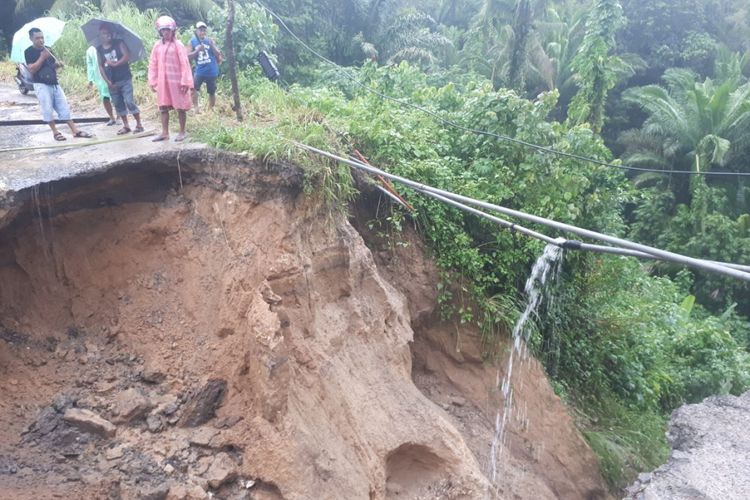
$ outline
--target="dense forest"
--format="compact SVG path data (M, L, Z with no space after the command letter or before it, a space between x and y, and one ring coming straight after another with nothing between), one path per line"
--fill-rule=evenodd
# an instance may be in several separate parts
M750 2L741 0L236 0L235 41L243 99L254 118L228 126L226 118L205 119L200 137L215 146L252 152L267 159L291 158L309 169L310 178L331 201L345 203L353 194L349 171L293 151L286 138L344 152L360 149L372 162L388 170L447 190L694 257L750 265ZM678 266L612 256L567 252L561 277L552 290L555 300L541 311L531 343L561 397L575 410L580 428L602 460L604 472L614 489L623 486L635 472L656 466L665 458L664 422L674 407L712 395L750 389L750 287L747 282ZM479 325L491 346L493 336L506 334L520 313L523 284L543 244L405 190L415 213L393 208L371 224L398 245L401 226L413 222L430 245L445 279L439 286L446 317ZM98 13L134 24L145 39L154 40L153 18L168 12L184 27L200 19L208 21L218 40L223 40L226 5L208 0L143 0L133 1L20 0L3 3L0 28L7 47L15 28L47 11L78 25ZM82 64L85 44L76 29L67 32L55 49L68 60ZM264 79L254 59L260 49L272 53L282 74L281 87ZM525 146L525 142L574 155L562 156ZM220 88L228 100L228 82ZM146 67L135 67L141 80Z

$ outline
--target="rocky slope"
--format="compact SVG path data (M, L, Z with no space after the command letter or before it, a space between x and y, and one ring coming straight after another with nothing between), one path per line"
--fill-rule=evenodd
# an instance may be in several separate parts
M520 366L518 396L498 485L490 485L485 475L496 410L502 403L495 389L496 369L482 360L477 333L441 322L435 311L435 274L414 236L407 247L384 247L366 229L367 197L352 223L301 194L301 172L290 166L265 167L234 156L197 149L112 165L108 170L15 192L3 201L0 240L0 498L165 498L350 499L599 498L605 495L595 458L578 434L560 401L554 396L538 364L530 360Z
M627 498L636 500L659 499L695 499L738 500L750 498L750 391L740 396L716 396L708 398L701 403L682 406L673 412L667 437L673 449L668 462L653 472L641 474L638 479L628 490Z

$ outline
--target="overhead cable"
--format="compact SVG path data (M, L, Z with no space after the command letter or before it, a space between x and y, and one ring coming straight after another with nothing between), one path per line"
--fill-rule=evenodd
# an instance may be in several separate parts
M320 59L340 70L345 76L366 90L382 98L396 103L400 105L409 107L431 116L442 123L460 130L478 135L491 137L516 144L545 153L573 159L615 169L656 173L689 175L750 177L750 172L721 172L682 170L656 169L616 164L594 158L558 150L553 148L532 143L504 135L464 126L454 121L444 118L435 112L407 101L395 98L382 93L364 83L351 74L347 70L318 52L303 41L288 27L281 17L258 0L254 1L280 23L283 28L300 44L307 50Z
M662 260L668 261L695 268L722 274L750 282L750 273L722 264L682 255L597 232L512 209L470 198L443 190L396 175L387 172L370 165L366 165L302 143L292 141L293 144L300 148L348 165L382 176L410 187L419 191L425 191L467 204L549 227L638 252L649 254Z

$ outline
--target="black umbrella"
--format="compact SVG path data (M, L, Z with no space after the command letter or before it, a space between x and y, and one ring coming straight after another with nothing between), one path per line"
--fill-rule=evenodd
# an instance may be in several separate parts
M110 29L113 36L113 40L122 40L127 47L130 54L129 61L133 62L145 57L145 51L143 43L140 37L128 28L116 21L98 18L93 18L85 23L81 28L88 42L92 45L96 46L100 45L99 35L99 31L102 24L107 25Z

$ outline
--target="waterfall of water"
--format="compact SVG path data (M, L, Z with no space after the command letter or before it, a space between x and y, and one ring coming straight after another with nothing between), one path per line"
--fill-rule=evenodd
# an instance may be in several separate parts
M513 397L512 378L514 358L516 354L522 357L526 355L526 346L529 336L529 321L536 313L544 298L548 282L554 281L559 273L563 250L559 245L548 244L532 268L531 273L525 284L524 290L527 298L527 303L525 309L513 328L512 337L512 346L509 356L506 374L501 386L504 402L502 409L497 412L495 424L495 432L491 446L490 455L490 477L492 484L496 484L498 463L498 456L501 455L506 424L510 416ZM498 369L497 380L497 385L500 386L500 372Z
M43 208L39 185L34 185L31 189L31 197L33 208L32 217L36 217L39 225L40 239L40 245L47 261L51 261L48 243L48 239L46 233L42 208Z

